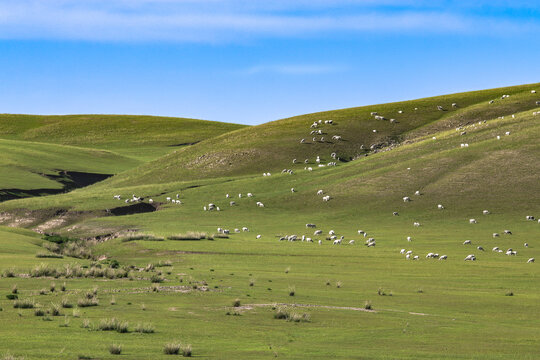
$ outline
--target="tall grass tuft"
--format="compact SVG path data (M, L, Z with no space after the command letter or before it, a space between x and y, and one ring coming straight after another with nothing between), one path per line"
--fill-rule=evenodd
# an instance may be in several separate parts
M181 346L181 350L183 358L184 357L191 357L192 355L192 348L190 344L185 345Z
M13 307L15 308L22 309L31 309L35 307L35 305L34 300L28 299L24 299L22 300L17 300L13 303Z
M49 313L53 316L61 316L61 307L60 305L56 303L52 303L49 309Z
M17 284L14 284L12 287L12 294L18 294L18 289Z
M122 346L118 344L113 344L109 346L109 353L115 355L120 355L122 352Z
M138 323L136 327L135 328L135 332L140 333L148 334L156 332L155 331L154 327L152 324L148 323Z
M289 296L295 296L295 287L293 286L289 286L288 288Z
M169 240L202 240L207 238L208 237L207 233L203 232L197 232L189 231L189 232L181 234L172 235L166 238Z
M73 307L73 303L72 305L67 298L63 298L61 302L61 306L64 308L71 308Z
M241 300L239 299L235 299L233 302L233 307L240 307L241 305Z
M368 310L372 310L372 306L371 301L367 300L364 304L364 309Z
M165 345L163 350L164 354L171 355L178 355L181 348L181 344L179 343L169 343Z

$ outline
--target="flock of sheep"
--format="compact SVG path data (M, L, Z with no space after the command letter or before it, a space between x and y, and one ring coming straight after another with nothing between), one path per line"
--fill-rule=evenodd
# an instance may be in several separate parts
M320 128L323 124L323 120L319 120L310 124L310 134L313 142L325 142L324 131ZM279 241L298 241L313 242L313 238L306 235L292 235L279 236ZM335 245L340 245L344 240L344 235L338 238L334 230L330 230L326 239L331 241ZM400 254L405 255L406 260L419 260L419 255L414 255L412 250L401 249ZM424 256L429 259L447 260L449 256L431 252ZM517 251L510 248L505 251L496 246L491 251L500 253L504 252L506 255L513 256L517 255ZM221 211L220 207L213 203L202 206L204 211ZM334 161L323 164L320 156L317 156L315 161L319 167L330 166L335 166L338 164ZM396 123L396 119L392 118L388 119L376 112L371 112L371 115L377 120L388 120L392 123ZM321 196L323 201L327 202L331 199L330 195L325 194L324 190L321 189L316 192L317 196ZM139 202L145 200L133 194L132 197L125 200L126 203ZM373 248L376 244L375 238L369 237L365 242L365 246ZM175 199L168 197L166 199L167 203L182 204L177 193ZM470 254L465 257L464 261L473 261L478 260L474 254ZM231 234L229 229L217 228L218 233L227 234ZM234 229L234 233L245 232L249 232L248 228L244 226L241 230L238 228ZM335 141L342 141L341 135L334 135L330 138ZM323 236L323 230L317 230L312 234L315 236ZM465 127L458 127L455 131L461 131L461 135L466 134ZM295 173L290 169L284 169L282 173L293 175ZM324 125L334 125L333 120L324 120ZM411 201L410 196L405 196L401 199L406 203ZM329 155L334 160L338 159L338 155L334 152ZM358 230L358 234L367 237L367 233L362 230ZM255 206L263 208L264 204L258 200ZM315 224L308 223L305 228L316 228ZM437 210L444 210L446 207L438 203ZM466 240L462 245L472 245L472 240ZM236 201L229 200L229 206L236 206ZM461 143L460 148L467 148L469 143ZM477 219L470 219L469 224L477 224ZM512 235L511 230L504 230L504 235ZM446 111L443 106L439 105L436 108L440 111ZM535 220L534 216L527 216L525 219L533 221ZM267 177L272 175L270 172L264 172L262 176ZM413 226L417 227L421 226L420 222L414 221ZM306 166L303 170L312 171L314 168ZM526 263L532 263L536 260L530 257ZM348 245L355 245L355 240L349 240ZM253 197L253 193L247 193L245 197L249 198ZM114 199L121 200L121 195L114 195ZM488 215L491 213L487 210L483 210L483 215ZM477 250L481 251L485 251L482 246L477 246ZM452 103L451 108L458 108L457 103ZM241 200L244 196L241 192L237 197ZM298 159L293 159L293 164L299 164ZM494 238L500 237L498 233L493 233ZM507 98L511 95L502 95L501 99ZM300 143L305 144L307 139L303 138ZM414 195L421 196L420 191L416 191ZM310 159L305 159L303 163L308 164ZM290 188L292 193L296 192L296 188ZM412 238L408 236L406 241L411 242ZM398 212L393 212L393 216L399 216ZM230 195L226 193L225 198L230 199ZM402 114L404 110L398 110L398 114ZM259 234L255 237L259 239L263 236ZM319 239L318 242L321 246L323 241ZM148 199L149 203L153 203L153 199ZM533 115L540 114L540 112L534 112ZM505 132L506 136L510 135L510 132ZM533 89L530 93L537 93ZM477 123L480 125L487 121ZM527 242L523 246L528 247ZM488 102L492 104L494 100ZM497 139L501 138L498 134ZM540 105L539 101L536 105ZM469 126L477 126L475 124ZM374 128L373 132L377 132ZM316 137L320 134L320 138Z

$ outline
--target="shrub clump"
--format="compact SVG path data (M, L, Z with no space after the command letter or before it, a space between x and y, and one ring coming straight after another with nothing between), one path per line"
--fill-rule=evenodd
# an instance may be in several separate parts
M169 355L178 355L181 348L181 344L180 343L176 343L172 342L174 343L169 343L165 345L163 350L164 354Z
M31 309L35 307L35 304L33 300L28 299L24 299L22 300L17 300L13 303L13 307L15 308L22 309Z
M135 332L140 333L148 334L156 332L155 331L154 327L152 324L148 323L138 323L136 327L135 328Z
M112 318L110 319L102 319L99 324L98 326L98 330L105 331L116 331L120 333L128 333L129 331L129 323L127 322L123 322L119 320L116 318Z
M203 232L197 232L189 231L189 232L181 234L172 235L166 238L169 240L202 240L208 238L208 237L207 233Z
M110 354L116 355L120 355L122 352L122 346L117 344L112 344L111 346L110 344L109 350Z

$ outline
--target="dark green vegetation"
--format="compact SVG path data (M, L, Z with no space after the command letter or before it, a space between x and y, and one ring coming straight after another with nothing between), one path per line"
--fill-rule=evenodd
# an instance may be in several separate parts
M121 151L120 141L107 138L105 130L86 131L96 140L85 143L76 129L52 140L55 146L75 146L86 151L104 151L139 162L121 169L112 157L110 169L66 169L116 175L95 184L64 194L7 201L0 204L0 231L0 308L1 335L0 352L32 358L170 358L170 353L188 356L203 356L217 358L343 358L485 358L537 358L540 329L540 270L528 258L540 258L540 224L524 217L540 215L540 115L536 115L540 83L306 115L252 127L201 127L185 136L182 129L149 128L137 123L126 129L140 134L124 140L135 144L131 150ZM47 137L20 136L39 128L29 116L6 123L21 130L13 131L6 141L45 141ZM165 149L164 144L174 137L197 144ZM291 234L310 236L315 242L277 241ZM145 156L152 135L157 139L154 156ZM342 245L332 245L329 230L344 238ZM431 252L449 256L446 261L425 258ZM409 250L420 259L407 261L401 249ZM113 353L111 344L122 344L120 357ZM368 237L376 238L376 247L363 246ZM220 211L203 211L210 202L220 207ZM318 167L317 155L323 164L335 161L337 166ZM36 259L38 253L63 255ZM462 261L468 254L475 254L477 261ZM376 120L370 112L376 112L389 120ZM218 233L217 227L231 230L228 236ZM508 247L518 252L515 256L504 255ZM135 195L143 201L124 203ZM316 129L309 126L317 120L324 120ZM179 195L180 204L166 201ZM306 222L318 225L315 229L306 228ZM310 135L312 130L321 130L324 134ZM70 152L75 163L79 153ZM280 172L292 168L294 175ZM368 232L366 239L357 230ZM491 251L498 246L504 253Z

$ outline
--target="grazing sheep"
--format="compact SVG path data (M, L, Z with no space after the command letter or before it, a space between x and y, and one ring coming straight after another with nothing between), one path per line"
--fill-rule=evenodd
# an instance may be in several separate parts
M494 100L490 100L489 103L489 104L493 104L494 102Z
M316 230L314 233L314 235L322 235L322 230Z
M334 230L330 230L329 233L329 235L335 235L335 231Z
M531 94L532 92L533 94L537 92L535 90L531 90Z
M312 238L307 237L306 240L306 242L313 242Z
M247 193L247 197L253 197L253 194L251 193Z
M512 232L509 230L504 230L504 234L508 235L512 235Z
M416 254L413 258L413 260L419 260L419 256L417 255Z
M403 201L406 202L410 202L411 201L410 197L406 196L404 198L403 196Z
M529 258L527 262L528 263L534 263L535 262L535 258Z
M318 190L317 193L317 195L323 195L324 193L324 191L322 190Z
M203 210L206 211L207 211L207 207L205 206L203 206Z
M471 240L467 240L463 242L463 245L471 245L472 243L472 241Z
M412 250L408 250L406 253L407 255L411 255L413 253Z
M397 212L393 212L393 216L399 216L399 213Z
M259 233L256 237L256 239L260 239L262 237Z
M330 196L328 195L323 197L323 201L328 202L330 200Z
M300 143L305 143L305 139L303 137L300 141Z
M322 240L319 239L318 242L319 245L322 245Z
M438 206L438 210L439 208L440 210L444 209L444 206L442 204L438 204L437 208Z
M468 261L475 261L476 259L475 255L471 254L470 254L463 260Z
M533 216L526 216L526 220L534 221L535 219L535 217Z
M235 206L236 205L235 201L230 201L230 206Z
M223 234L228 235L230 234L230 230L226 229L224 229L223 232Z
M152 204L154 202L153 199L149 199L149 203Z
M226 198L229 198L231 196L228 194L226 194Z
M316 224L308 223L306 224L306 228L316 228Z
M421 226L419 222L413 222L413 225L416 227L420 227Z
M528 247L529 246L528 243L524 243L524 247Z
M510 247L506 252L505 254L511 256L513 256L517 255L517 251L513 251Z
M171 197L166 197L166 201L169 202L171 201Z
M457 103L453 103L450 105L454 108L457 108Z
M411 254L406 254L406 259L409 260L411 256Z
M494 252L498 252L500 250L499 247L495 247L491 250Z
M447 255L441 255L439 258L439 260L447 260Z
M444 108L442 106L438 105L437 108L439 111L444 111Z
M257 202L256 206L257 205L259 207L264 207L264 204L261 202Z
M407 251L405 249L401 249L400 252L402 254L403 254Z
M240 192L238 195L238 198L242 198L242 194Z
M243 227L242 230L244 232L249 232L249 229L247 227Z
M334 239L333 245L336 245L341 244L341 239L336 239L335 241Z
M483 210L483 215L487 215L491 213L490 212L489 210Z
M361 235L365 234L365 231L361 230L356 231L359 232L357 233Z
M483 247L481 246L477 246L477 249L481 251L485 251Z
M495 237L499 237L500 235L497 233L493 233L492 235L495 239Z
M420 196L421 194L419 190L418 189L415 193L416 196Z
M350 240L349 243L351 245L355 244L355 240Z
M476 219L470 219L469 222L471 224L477 224L477 223Z
M407 241L410 242L412 241L412 238L409 236L407 236Z

